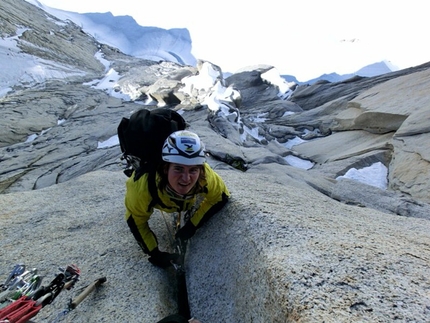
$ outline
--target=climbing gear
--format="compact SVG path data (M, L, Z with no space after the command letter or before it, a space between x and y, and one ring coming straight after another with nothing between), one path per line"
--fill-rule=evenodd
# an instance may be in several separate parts
M41 304L45 306L53 302L54 300L59 294L63 289L69 290L73 288L76 283L79 279L80 275L80 270L77 266L73 265L69 265L64 269L60 268L61 271L47 287L42 287L34 294L32 298L36 301L36 305Z
M117 129L118 136L122 153L121 159L126 161L127 165L124 172L129 178L135 170L135 181L145 173L154 171L158 165L162 161L161 154L163 145L167 137L172 133L186 128L186 123L182 116L175 111L168 108L157 108L152 110L146 109L142 109L135 112L128 118L123 117Z
M8 276L4 283L1 284L0 287L3 290L7 289L12 281L13 280L17 277L23 274L25 270L25 265L21 264L16 264Z
M4 303L4 306L0 306L1 308L7 305L6 301L13 301L17 300L22 296L32 296L35 291L40 287L43 278L37 274L37 269L35 268L26 271L24 265L16 265L9 275L5 282L2 286L3 291L0 294L0 303Z
M172 247L175 251L176 254L180 256L177 261L172 263L176 270L182 270L183 260L186 250L186 241L182 241L176 237L177 232L181 229L182 217L182 212L172 213L174 232L172 229L171 224L170 226L163 211L160 210L167 228L169 240ZM184 217L184 221L189 216L188 211Z
M41 287L36 290L31 292L29 296L23 295L2 309L0 311L0 323L6 322L11 323L24 323L29 321L32 317L36 316L43 307L53 302L53 301L63 289L70 290L79 279L80 271L75 265L69 265L64 269L60 268L60 272L49 285L45 287ZM25 271L20 275L10 279L8 285L16 278L16 282L26 282L30 273L36 273L36 268L31 271ZM19 289L23 287L20 283L18 283ZM16 274L11 273L10 277Z
M187 165L203 165L206 160L204 149L204 145L201 141L198 135L192 132L185 130L177 131L173 133L165 140L162 151L162 159L167 162L172 163Z
M57 314L56 318L53 320L49 322L51 323L57 323L63 318L71 311L75 309L89 294L106 281L106 277L101 277L89 285L77 296L72 300L71 298L70 301L66 309Z

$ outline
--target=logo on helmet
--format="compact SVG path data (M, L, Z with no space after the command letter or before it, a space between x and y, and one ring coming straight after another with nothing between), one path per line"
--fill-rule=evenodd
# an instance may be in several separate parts
M195 147L197 144L196 140L194 138L186 137L182 137L184 138L180 138L181 144L183 144L185 147L184 151L191 154L195 152Z

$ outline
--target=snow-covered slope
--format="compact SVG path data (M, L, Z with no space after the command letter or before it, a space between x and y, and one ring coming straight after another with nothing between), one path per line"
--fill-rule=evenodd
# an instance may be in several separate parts
M162 60L169 61L185 65L195 66L196 62L196 58L191 54L192 43L190 35L188 30L184 28L176 28L168 30L156 27L145 27L141 26L130 16L113 16L111 12L103 13L88 13L82 14L65 11L48 7L36 0L25 0L28 2L42 9L52 15L62 20L68 20L72 21L82 28L82 30L91 35L98 41L119 49L122 53L141 58L157 61Z

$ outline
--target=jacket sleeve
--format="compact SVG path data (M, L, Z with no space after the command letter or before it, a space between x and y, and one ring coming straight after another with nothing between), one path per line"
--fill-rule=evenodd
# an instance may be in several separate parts
M134 237L143 251L147 254L156 248L158 245L156 237L148 225L148 221L153 212L153 209L148 209L152 199L148 189L147 188L147 173L136 181L135 182L132 175L126 182L126 187L125 204L126 212L125 217L128 225Z
M207 184L205 188L205 196L199 207L190 219L193 225L198 228L202 225L208 220L224 206L228 201L230 194L222 178L207 164L205 164L206 180Z

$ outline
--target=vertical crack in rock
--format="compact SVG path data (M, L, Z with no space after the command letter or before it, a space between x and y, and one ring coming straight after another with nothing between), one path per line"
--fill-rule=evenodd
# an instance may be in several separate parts
M177 295L178 310L179 314L188 319L191 318L189 303L188 298L188 294L186 282L186 278L185 271L181 270L177 270L176 273Z

